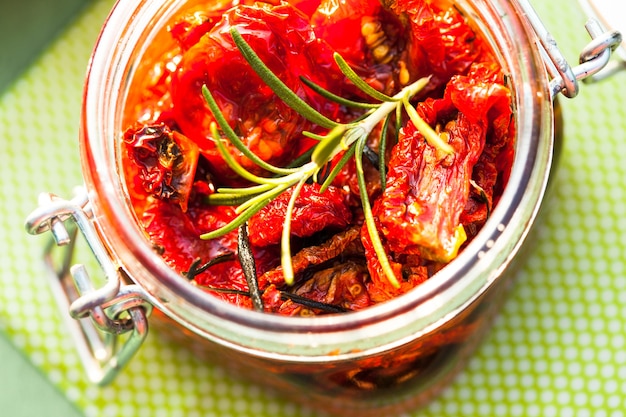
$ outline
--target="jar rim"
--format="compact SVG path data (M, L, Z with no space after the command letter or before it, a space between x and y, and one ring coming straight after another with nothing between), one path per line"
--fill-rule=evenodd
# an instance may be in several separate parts
M126 86L128 76L134 68L133 59L137 42L146 38L145 27L155 31L155 15L162 21L188 1L153 2L142 0L117 2L101 33L91 60L85 85L81 123L81 152L84 174L96 219L111 250L129 270L130 277L145 289L157 306L172 318L206 337L215 338L214 329L227 322L232 325L232 334L246 328L273 334L291 334L353 332L355 338L363 338L362 329L392 318L397 323L384 330L390 334L409 325L397 317L409 313L413 328L422 318L424 330L433 324L432 310L438 311L440 318L477 298L509 263L530 229L542 200L550 170L552 151L552 109L546 73L533 36L514 5L504 0L479 0L471 2L471 10L490 33L510 74L514 87L517 116L517 134L514 164L502 197L479 233L449 265L408 293L389 301L355 312L309 318L287 317L248 310L229 304L191 285L157 257L136 223L128 199L120 189L121 176L115 161L114 138L119 137L120 93ZM119 222L137 227L120 228ZM144 270L145 265L150 265L150 274ZM108 234L113 228L116 236ZM269 340L272 336L259 336Z

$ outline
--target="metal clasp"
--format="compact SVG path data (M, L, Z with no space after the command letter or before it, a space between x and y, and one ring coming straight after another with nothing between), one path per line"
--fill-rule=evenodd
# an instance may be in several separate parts
M45 247L44 260L51 279L50 285L75 342L81 360L91 381L99 385L105 385L111 382L132 357L144 341L148 331L148 318L153 308L140 286L123 284L125 276L123 269L115 265L97 233L87 194L83 189L79 189L76 197L68 201L51 194L41 194L39 202L40 206L30 214L26 221L26 230L32 234L41 234L49 231L53 236ZM73 263L79 231L104 274L104 283L98 287L90 276L85 265ZM122 334L126 340L120 345Z
M618 31L606 31L596 19L592 18L588 20L585 26L592 40L581 52L578 66L571 67L559 49L556 42L529 2L525 0L517 0L519 4L539 39L544 52L544 61L552 79L550 83L550 92L553 100L559 92L569 98L575 97L579 90L579 80L591 79L609 64L612 52L621 44L622 36Z

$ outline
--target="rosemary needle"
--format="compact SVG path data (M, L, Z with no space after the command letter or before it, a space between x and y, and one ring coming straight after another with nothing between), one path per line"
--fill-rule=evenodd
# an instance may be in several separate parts
M276 76L263 62L244 39L234 26L230 31L234 42L244 57L262 79L286 104L308 120L322 127L331 128L337 125L337 123L320 114L299 97Z
M350 311L349 309L336 305L318 301L293 293L285 291L279 291L282 300L290 300L305 307L306 307L323 311L327 313L342 313ZM218 293L239 295L244 296L250 296L250 292L235 289L221 288L216 288L208 286L200 286L201 288Z
M220 263L230 261L235 259L234 253L230 252L225 253L217 256L205 263L201 265L201 259L199 258L193 261L189 268L188 272L183 272L184 276L191 281L195 279L198 275L202 273L212 266Z
M264 308L258 284L255 260L250 247L250 243L248 238L247 223L243 223L238 230L238 257L249 288L250 296L254 309L258 311L263 311Z

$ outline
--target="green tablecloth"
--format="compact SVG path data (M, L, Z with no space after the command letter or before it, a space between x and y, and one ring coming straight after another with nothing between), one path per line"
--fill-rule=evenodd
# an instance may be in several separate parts
M575 100L562 100L565 120L565 145L549 209L537 243L492 331L456 381L430 406L409 416L625 416L626 410L626 136L626 70L600 84L584 85ZM197 362L188 352L168 342L154 331L123 374L107 389L89 385L45 281L40 260L42 240L24 233L24 219L35 206L39 191L52 191L69 198L73 186L81 183L77 146L78 117L85 66L97 33L113 1L98 0L0 97L0 134L2 145L0 172L0 329L5 337L0 344L0 414L10 416L28 415L67 416L73 411L90 416L316 416L314 412L276 398L261 387L234 380L222 370ZM557 0L536 5L570 62L576 62L581 48L589 41L583 27L586 18L573 1Z

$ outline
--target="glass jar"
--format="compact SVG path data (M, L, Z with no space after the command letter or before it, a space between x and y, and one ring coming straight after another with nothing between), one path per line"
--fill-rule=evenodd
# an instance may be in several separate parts
M579 73L562 64L548 42L541 45L535 32L540 25L532 21L532 11L527 4L500 0L459 1L454 3L490 42L511 82L517 134L514 163L505 191L481 231L454 261L414 290L391 301L349 314L304 318L285 317L246 310L226 303L195 287L168 266L153 249L137 221L122 176L119 136L127 124L124 107L134 86L141 82L146 70L142 57L152 48L169 48L164 36L165 27L196 0L173 0L169 1L127 0L117 3L104 26L90 62L84 93L80 140L86 195L67 201L56 198L28 218L27 227L33 234L51 229L59 245L73 239L65 234L67 222L73 221L84 234L107 280L97 287L82 264L58 273L69 309L75 318L90 316L98 331L113 335L131 333L120 349L108 349L103 359L93 360L96 342L83 327L76 330L91 377L98 383L106 384L139 347L148 330L146 316L152 311L151 323L205 359L228 365L245 376L273 386L289 397L342 416L392 415L422 404L447 385L483 337L502 300L540 210L552 168L555 151L555 121L554 96L561 91L573 97Z

